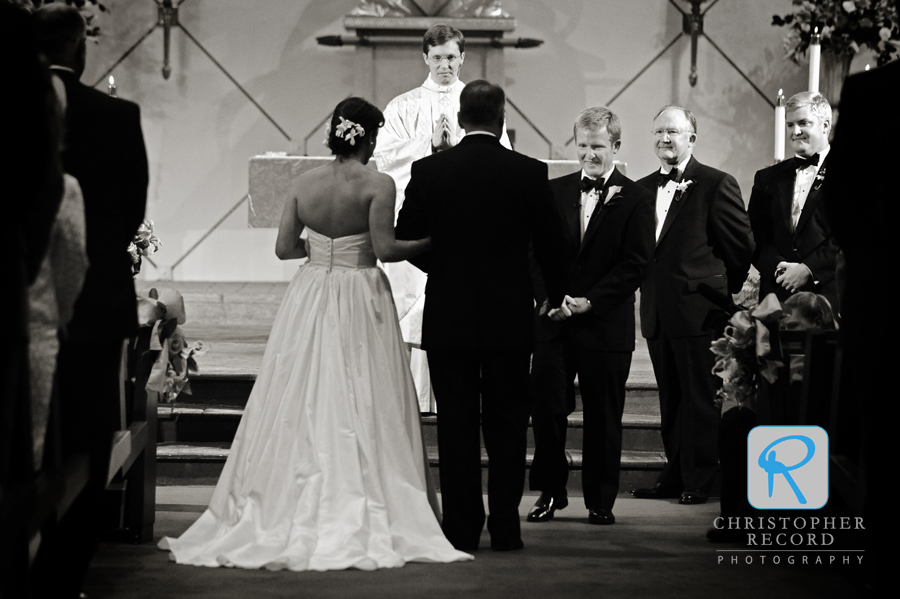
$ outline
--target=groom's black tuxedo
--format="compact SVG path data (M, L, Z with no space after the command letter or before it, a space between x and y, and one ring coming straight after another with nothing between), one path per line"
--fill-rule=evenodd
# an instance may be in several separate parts
M527 424L529 411L528 390L529 357L534 345L533 293L529 264L529 243L547 279L551 304L560 305L563 294L563 230L553 205L545 164L504 148L494 136L469 133L457 146L414 162L397 225L398 239L432 238L433 250L413 262L428 274L424 312L422 348L427 351L438 412L441 492L443 497L443 530L454 546L464 549L477 548L484 521L479 433L479 399L484 442L489 458L489 526L492 548L511 549L521 544L518 508L524 486Z
M664 219L647 276L641 288L640 313L642 334L646 338L659 389L663 440L668 461L657 482L670 491L687 490L709 492L717 467L717 435L720 413L715 403L718 379L710 372L715 361L709 345L719 333L709 317L722 311L697 291L701 282L723 293L740 291L749 270L754 242L739 186L731 175L704 165L691 156L679 181L691 183L681 195L676 194ZM637 181L654 194L654 210L656 204L658 170Z
M653 195L614 169L606 183L583 238L580 233L581 171L550 181L557 210L566 223L567 275L566 292L570 297L586 297L593 307L587 313L574 315L562 322L555 322L545 314L549 306L543 306L542 279L536 272L536 320L537 342L532 364L533 420L536 448L530 475L530 488L558 496L565 489L568 467L565 446L567 416L575 407L567 404L567 387L577 373L584 407L583 486L586 508L611 510L618 490L622 436L621 422L624 406L625 386L635 345L635 292L642 282L653 253L654 237Z
M756 246L753 263L760 272L760 299L773 292L783 302L792 294L776 282L775 272L778 263L785 261L805 264L813 275L801 291L809 291L823 295L828 299L835 313L839 311L835 274L836 258L839 248L833 237L822 201L828 179L827 175L830 153L822 162L805 202L795 230L792 226L791 217L795 178L797 173L796 157L756 172L748 209Z

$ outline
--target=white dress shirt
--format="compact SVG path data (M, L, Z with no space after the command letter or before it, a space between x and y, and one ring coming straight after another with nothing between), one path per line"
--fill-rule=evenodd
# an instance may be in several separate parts
M655 234L657 242L658 240L669 209L673 200L676 189L676 183L673 181L668 181L665 185L658 188L656 202L656 230ZM666 175L671 172L672 168L676 168L682 173L682 177L687 164L691 157L690 153L676 167L665 168L669 165L661 166L659 173Z
M585 232L588 227L590 219L598 203L601 199L596 189L593 188L587 192L581 191L580 212L580 238L583 240ZM614 164L610 169L603 174L601 177L607 184L615 166ZM589 176L585 172L582 168L581 177L596 180L596 177Z
M825 158L830 150L830 145L819 153L819 162L815 167L811 166L798 170L797 169L794 184L791 215L792 229L796 229L801 214L810 190L814 183L817 174Z

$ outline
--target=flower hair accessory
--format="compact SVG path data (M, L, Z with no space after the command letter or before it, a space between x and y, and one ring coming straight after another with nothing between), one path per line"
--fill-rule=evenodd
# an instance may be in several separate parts
M339 116L340 122L336 127L336 134L346 141L348 141L351 145L355 145L355 136L363 137L365 135L365 131L363 127L357 123Z

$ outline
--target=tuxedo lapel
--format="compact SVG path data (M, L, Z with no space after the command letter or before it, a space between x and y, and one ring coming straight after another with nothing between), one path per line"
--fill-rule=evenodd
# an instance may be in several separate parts
M784 224L787 231L791 231L793 227L791 215L792 209L796 171L793 165L794 159L791 159L791 166L785 170L777 180L775 184L775 194Z
M823 189L826 167L828 160L827 155L812 184L809 192L798 220L797 226L794 232L794 236L798 234L810 220L818 205L821 201L824 193ZM823 178L821 181L817 181L819 176Z
M580 242L580 204L581 200L580 179L580 171L569 176L565 181L564 193L562 198L561 207L565 216L567 234L573 247L577 247Z
M692 156L689 160L684 173L681 177L679 183L686 181L692 181L692 184L679 196L677 191L671 203L658 238L656 242L657 247L661 242L672 225L675 219L697 185L697 181L696 174L698 170L697 166L699 163Z

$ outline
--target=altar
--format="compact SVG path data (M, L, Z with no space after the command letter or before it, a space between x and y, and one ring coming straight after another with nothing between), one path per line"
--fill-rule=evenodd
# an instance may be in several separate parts
M249 162L249 191L248 226L252 228L278 228L285 200L290 192L293 181L307 171L330 162L333 157L304 156L272 152L252 157ZM543 160L548 166L550 179L575 172L580 169L580 164L573 160ZM619 165L620 170L625 165Z

